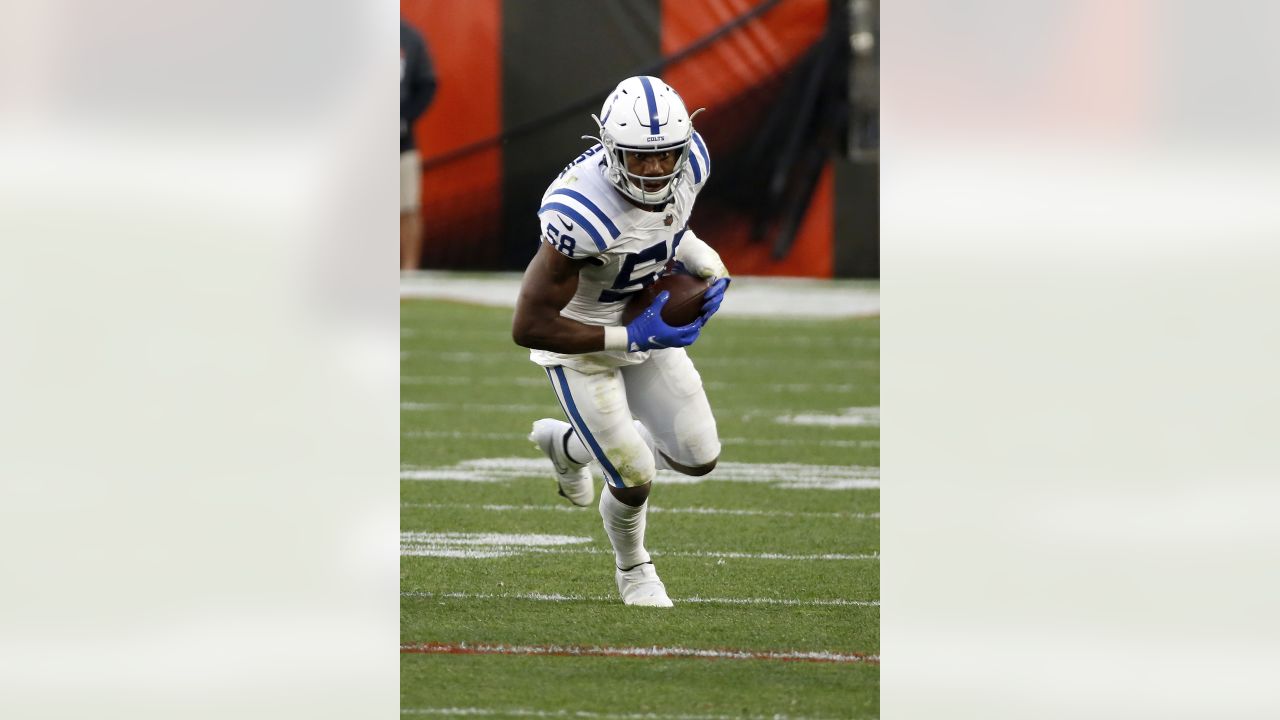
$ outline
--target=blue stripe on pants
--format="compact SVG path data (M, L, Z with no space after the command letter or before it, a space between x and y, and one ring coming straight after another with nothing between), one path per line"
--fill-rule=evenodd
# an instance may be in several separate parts
M620 475L611 463L587 427L577 408L567 383L567 379L561 366L548 369L549 375L554 373L564 399L564 407L571 421L604 470L606 479L611 484L619 488L626 487Z

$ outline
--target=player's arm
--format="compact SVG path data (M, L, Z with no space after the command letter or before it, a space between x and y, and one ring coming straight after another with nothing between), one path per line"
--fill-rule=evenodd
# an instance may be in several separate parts
M699 277L710 278L725 278L731 275L718 253L690 229L685 230L683 234L675 256L688 270Z
M571 354L594 352L605 349L605 328L586 324L561 316L560 312L569 302L577 291L579 270L586 262L568 258L544 242L524 273L513 320L513 339L519 345L529 348Z
M651 305L627 326L592 326L561 316L560 312L577 292L578 273L584 262L570 259L544 242L526 270L517 301L512 334L515 342L524 347L568 354L577 354L608 350L637 352L657 348L684 347L696 341L705 320L701 318L686 326L671 327L661 319L661 310L670 297L666 291L660 293Z
M702 240L690 229L686 229L676 252L676 258L691 272L699 277L713 278L715 281L704 295L704 300L702 317L704 324L718 311L731 278L728 270L717 252Z

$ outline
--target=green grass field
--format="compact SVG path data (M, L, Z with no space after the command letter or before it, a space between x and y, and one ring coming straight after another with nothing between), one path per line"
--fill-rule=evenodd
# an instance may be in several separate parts
M646 543L676 608L626 608L614 588L612 553L595 509L574 508L556 494L549 463L525 438L534 419L563 416L543 372L509 339L510 310L436 301L402 301L401 707L403 715L477 715L486 717L713 718L728 717L875 718L879 716L879 318L811 321L716 318L689 352L704 380L723 442L720 468L700 481L662 473L653 485ZM585 655L583 648L603 648L636 656ZM759 658L766 653L791 654L792 659Z

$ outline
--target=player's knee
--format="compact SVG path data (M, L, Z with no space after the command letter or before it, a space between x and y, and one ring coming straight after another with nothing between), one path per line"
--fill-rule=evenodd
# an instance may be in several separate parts
M635 487L628 487L620 488L612 485L608 485L608 491L616 499L626 505L633 507L638 507L644 504L648 497L651 487L651 483Z
M640 444L619 449L606 453L625 487L637 487L651 482L656 477L656 466L654 458L646 445Z
M625 487L636 487L648 484L656 477L656 468L651 465L647 471L643 469L632 466L619 469L619 474Z
M716 467L721 450L721 445L713 426L704 432L691 434L686 440L677 459L680 464L668 461L672 468L683 474L691 476L703 476L709 473Z
M667 457L666 460L667 464L675 471L688 476L704 476L711 472L716 466L719 456L712 458L709 462L687 465L682 464Z
M717 457L710 460L709 462L695 466L691 469L694 471L688 474L695 476L702 476L707 474L714 470L718 461L718 457Z

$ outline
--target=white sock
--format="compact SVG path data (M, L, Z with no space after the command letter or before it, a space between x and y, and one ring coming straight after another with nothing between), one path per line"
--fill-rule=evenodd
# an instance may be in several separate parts
M650 554L644 549L644 539L648 504L647 501L639 507L633 507L618 501L606 487L600 494L599 509L605 530L615 551L616 566L621 569L629 569L637 565L651 561Z
M649 448L655 460L656 469L672 469L665 459L663 455L657 450L655 441L651 433L641 422L637 420L634 425Z
M579 467L588 464L592 457L579 436L577 431L565 423L568 434L567 438L562 431L556 439L556 443L561 451L565 454L570 465Z

